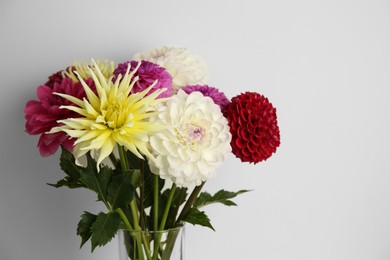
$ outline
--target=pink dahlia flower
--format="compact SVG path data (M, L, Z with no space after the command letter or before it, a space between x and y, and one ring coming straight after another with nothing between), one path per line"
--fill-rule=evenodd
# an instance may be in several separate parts
M53 127L58 126L57 120L80 116L78 114L66 109L60 109L60 105L70 105L71 102L54 94L54 92L63 93L82 99L85 95L85 93L81 83L74 83L71 79L65 78L59 83L54 83L52 89L50 86L42 85L37 88L37 96L39 100L32 100L28 101L24 110L26 122L26 132L32 135L40 135L38 143L38 147L41 155L46 157L55 153L60 145L62 145L68 150L72 152L74 140L68 137L65 132L61 132L53 134L47 134ZM89 85L93 85L92 80L85 81Z
M225 116L228 120L232 137L231 145L233 154L244 162L257 163L267 159L275 152L280 143L280 134L277 121L276 110L268 100L266 97L254 92L247 92L233 98L231 103L227 105L223 112Z
M63 78L63 74L62 76L63 71L61 70L59 71L58 71L50 76L48 80L44 85L46 86L50 86L48 87L53 88L55 83L61 83L61 82Z
M154 91L159 89L166 88L166 91L159 95L159 98L170 97L172 94L172 78L170 74L163 68L156 64L146 61L141 61L141 64L134 76L134 77L138 75L139 79L132 88L131 93L135 93L140 92L152 85L155 80L158 80L157 84L152 88L150 93L154 92ZM131 66L130 71L132 71L137 67L138 63L137 61L128 61L118 65L118 67L114 70L114 74L115 78L120 74L126 73L127 68L130 63Z
M214 102L216 104L222 109L227 106L230 102L227 98L224 93L219 91L217 88L211 87L207 85L190 85L192 86L187 86L181 89L188 94L195 91L201 92L204 96L207 96L211 98Z

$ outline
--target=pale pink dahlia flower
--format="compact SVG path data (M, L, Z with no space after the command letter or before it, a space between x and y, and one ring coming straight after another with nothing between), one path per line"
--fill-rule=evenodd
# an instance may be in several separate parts
M133 77L139 77L132 89L130 93L136 93L141 92L146 89L151 85L157 80L157 82L148 94L148 95L159 89L166 88L166 91L161 94L158 98L170 97L172 94L172 78L170 74L162 67L158 65L151 62L146 61L142 61L140 66L136 72ZM138 64L138 61L128 61L118 65L118 66L114 71L114 81L119 74L123 76L126 72L128 65L131 65L130 72L134 71Z
M158 48L150 49L140 53L138 53L134 56L134 60L138 61L143 60L149 61L157 64L165 68L169 72L172 77L173 81L173 89L174 93L175 93L184 86L198 84L205 84L207 80L208 73L206 64L201 58L184 48L172 47L165 46Z
M40 135L38 143L38 147L41 155L45 157L54 154L62 144L67 150L72 151L74 140L69 138L69 136L64 132L60 132L52 134L46 133L54 127L58 126L57 120L73 117L78 117L79 115L72 111L65 109L60 109L60 106L65 105L70 105L71 102L59 96L54 94L54 92L63 93L82 99L85 95L84 89L80 83L74 83L71 79L65 78L59 83L55 82L51 87L44 85L39 86L37 89L37 94L38 100L32 100L28 101L24 110L26 122L25 124L26 132L32 135ZM92 81L88 79L88 85L93 85Z

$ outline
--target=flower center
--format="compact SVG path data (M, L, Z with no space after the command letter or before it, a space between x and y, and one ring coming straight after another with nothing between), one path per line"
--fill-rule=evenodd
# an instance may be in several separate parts
M108 126L113 129L121 127L124 123L124 112L122 106L119 104L110 104L107 109L106 120Z
M124 101L122 102L119 101L108 104L107 108L104 110L102 110L102 114L97 119L97 121L106 124L109 128L123 132L123 127L132 127L134 124L133 120L134 118L134 114L129 111L129 107L127 106L126 105Z
M176 129L177 137L180 143L184 146L193 146L199 144L201 144L203 140L202 140L205 135L205 129L200 126L196 124L192 123L187 123Z

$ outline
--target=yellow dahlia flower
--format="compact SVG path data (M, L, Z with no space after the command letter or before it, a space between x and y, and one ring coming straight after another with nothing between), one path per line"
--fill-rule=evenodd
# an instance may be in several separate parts
M60 108L72 110L82 116L78 118L71 118L57 121L63 125L53 128L49 133L54 133L60 131L66 132L69 136L77 139L73 150L76 160L90 151L96 158L98 155L97 163L98 167L101 162L113 152L114 147L118 144L125 147L137 156L143 158L142 154L153 160L153 157L148 148L149 134L155 133L163 128L159 122L149 122L149 118L157 113L156 111L159 104L167 100L163 98L155 99L166 89L160 89L146 96L149 90L153 88L156 82L143 91L138 93L130 94L131 89L138 79L137 77L131 80L138 67L129 74L130 66L124 75L119 75L114 83L111 77L105 77L97 64L93 61L94 66L87 68L95 84L97 95L92 91L77 71L74 72L78 77L86 93L86 98L81 100L73 96L57 93L56 94L74 103L76 105L62 106Z
M73 82L79 82L79 78L77 78L80 76L82 79L86 79L91 78L91 76L89 70L91 68L95 65L92 63L75 62L72 66L68 67L66 71L64 71L64 76L73 80ZM106 60L104 61L95 61L95 63L105 77L108 78L112 76L115 68L114 66L114 62ZM78 75L80 75L78 76L73 71L77 71Z

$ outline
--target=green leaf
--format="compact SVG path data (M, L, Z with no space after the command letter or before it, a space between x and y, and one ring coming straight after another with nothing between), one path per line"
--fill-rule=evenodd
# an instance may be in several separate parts
M93 252L97 246L103 246L109 242L115 235L120 225L121 219L120 215L116 212L104 213L100 212L98 215L95 222L92 224L91 231L91 242L92 246L91 251Z
M107 166L103 166L100 170L97 177L100 188L101 194L98 194L99 199L104 201L105 200L106 200L107 189L112 177L113 171L112 169Z
M80 175L84 168L79 166L75 164L75 159L72 153L68 151L64 148L61 146L62 151L60 159L60 166L61 168L67 176L66 176L55 184L52 184L48 183L48 185L52 186L57 188L65 186L71 188L76 188L85 187L85 186L80 180Z
M81 217L81 219L77 227L77 235L80 235L82 240L81 242L80 249L90 238L92 233L91 231L91 227L96 220L97 216L93 214L88 212L84 212L84 213Z
M72 153L67 150L63 147L61 146L62 151L60 159L60 166L63 171L70 176L75 178L76 179L80 177L80 172L81 172L83 168L75 164L75 159Z
M141 169L141 166L144 161L145 163L145 160L138 157L131 152L130 151L126 151L126 155L129 165L130 168L133 169Z
M103 166L98 174L96 167L96 161L89 156L87 156L88 160L88 164L86 168L83 168L84 170L80 172L80 179L86 186L88 188L96 192L98 196L98 199L102 200L103 202L107 202L107 187L112 175L112 169L107 166Z
M133 186L134 187L140 187L141 183L141 170L139 169L132 169L128 171L128 175L129 173L131 177L131 183Z
M79 185L79 183L78 182L74 182L72 179L67 176L65 177L57 182L58 183L52 184L54 183L47 183L47 185L57 188L64 187L64 186L72 189L75 188L86 187L83 185Z
M230 199L234 198L240 194L248 192L250 190L241 190L237 192L233 192L222 190L221 190L216 193L213 196L206 192L202 192L197 199L194 204L195 209L196 208L200 208L210 204L219 203L223 204L227 206L236 206L237 204L230 200Z
M187 216L184 220L186 222L190 223L194 225L199 225L207 227L215 231L212 225L211 224L210 220L206 214L202 211L200 211L196 208L192 208Z
M111 204L113 209L124 207L125 209L130 202L133 198L134 194L134 189L131 183L131 174L129 173L124 173L124 174L113 176L111 181L108 187L108 194L107 198L108 200Z
M151 172L151 171L147 163L145 161L144 166L144 204L145 208L147 208L153 205L154 195L154 182L155 174ZM165 184L165 180L158 178L158 189L160 195Z

